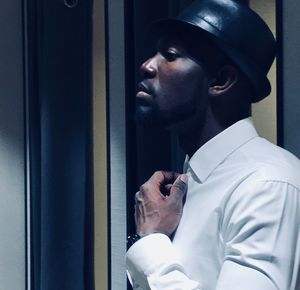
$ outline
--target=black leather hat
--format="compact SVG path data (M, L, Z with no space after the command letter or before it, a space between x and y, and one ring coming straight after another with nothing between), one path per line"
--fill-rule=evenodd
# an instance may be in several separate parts
M270 94L271 88L269 80L267 78L267 74L275 58L275 52L276 42L272 33L264 21L252 10L247 6L235 0L196 0L179 14L178 18L160 20L152 24L152 29L156 32L161 32L178 27L185 28L192 28L200 31L199 36L203 35L203 31L218 43L218 45L226 54L241 70L248 78L253 85L256 92L252 102L257 102Z

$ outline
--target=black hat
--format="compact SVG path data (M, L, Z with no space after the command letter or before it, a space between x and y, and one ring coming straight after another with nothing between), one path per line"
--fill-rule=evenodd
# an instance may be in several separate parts
M221 49L241 70L248 78L252 84L255 90L254 102L258 101L270 94L271 88L267 75L275 57L275 50L276 42L272 33L264 21L252 10L244 4L240 3L236 0L196 0L179 14L178 18L172 19L159 20L151 25L155 32L159 32L180 27L192 28L204 32L215 40Z

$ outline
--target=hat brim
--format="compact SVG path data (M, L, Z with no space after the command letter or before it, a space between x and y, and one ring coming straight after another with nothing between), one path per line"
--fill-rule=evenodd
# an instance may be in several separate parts
M257 102L261 100L265 97L269 95L271 91L271 87L270 83L268 79L261 70L261 69L244 56L243 52L239 51L238 49L229 44L233 42L226 38L227 36L222 33L216 28L209 23L202 19L197 18L196 25L193 23L193 19L191 17L190 21L182 21L179 19L165 19L159 20L151 24L150 28L153 33L158 36L163 34L167 34L178 29L185 29L192 30L195 32L200 32L199 37L203 36L203 33L214 41L220 48L239 68L248 78L252 84L255 91L252 101Z

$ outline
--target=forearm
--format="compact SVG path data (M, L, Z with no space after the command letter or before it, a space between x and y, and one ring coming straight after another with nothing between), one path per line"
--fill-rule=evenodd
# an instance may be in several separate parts
M162 234L152 234L143 238L134 244L128 251L126 257L126 262L128 271L135 289L154 289L158 290L171 289L200 290L201 288L198 282L189 279L185 272L184 268L179 259L178 255L169 238Z

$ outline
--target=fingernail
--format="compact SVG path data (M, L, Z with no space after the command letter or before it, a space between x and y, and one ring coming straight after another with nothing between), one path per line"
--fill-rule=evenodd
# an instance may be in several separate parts
M180 176L180 180L184 182L186 185L188 182L188 176L185 174L184 174Z

